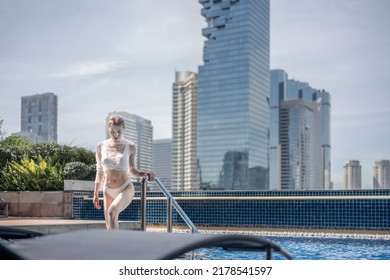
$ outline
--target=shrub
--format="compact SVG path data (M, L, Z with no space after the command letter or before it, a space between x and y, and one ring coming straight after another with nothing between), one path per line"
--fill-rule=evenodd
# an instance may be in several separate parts
M61 145L56 142L31 144L25 139L19 136L10 136L0 141L0 190L16 190L20 191L27 190L59 190L63 188L64 172L66 172L66 179L72 179L93 180L95 176L95 153L87 149L79 147L73 147L65 145ZM71 165L65 170L65 168L68 163Z
M0 142L0 168L3 168L8 162L15 161L20 161L23 157L25 155L30 153L31 146L27 140L19 136L10 136L1 141Z
M24 156L20 162L14 161L7 163L5 167L0 171L2 179L0 189L6 191L37 191L58 190L62 190L64 177L61 167L57 164L53 165L47 163L42 157L38 157L37 162Z
M95 165L88 165L82 162L70 162L65 165L64 171L64 175L65 179L82 180L93 180L95 175Z
M95 164L95 153L91 151L84 148L78 147L73 147L64 145L60 145L54 142L52 143L40 143L32 145L30 154L28 155L35 160L39 155L45 158L49 158L53 162L57 162L63 166L67 163L74 162L82 162L86 164Z

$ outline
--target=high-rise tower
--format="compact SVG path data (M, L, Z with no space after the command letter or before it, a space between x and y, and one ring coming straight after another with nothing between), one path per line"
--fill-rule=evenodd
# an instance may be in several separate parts
M57 96L52 93L45 93L41 94L37 94L29 96L23 96L21 100L21 133L34 133L37 137L41 137L47 141L57 141L57 124L58 104L58 100Z
M297 100L286 100L281 103L280 112L280 128L281 162L281 189L302 189L306 190L313 189L322 189L320 182L322 166L319 164L321 156L320 141L320 115L316 102L299 99Z
M199 189L199 181L197 159L197 86L197 74L187 71L176 72L175 82L173 84L172 125L172 189L181 191Z
M349 189L361 189L362 187L362 168L359 161L357 160L350 160L344 164L344 188L348 190Z
M390 188L390 161L388 160L376 160L375 163L373 170L373 188L376 189L385 189Z
M171 189L171 174L172 170L171 165L171 153L172 139L157 139L153 141L153 160L152 169L166 188ZM158 186L153 186L155 190L159 190Z
M331 147L330 136L330 94L323 90L319 91L310 87L308 83L288 79L286 71L277 69L271 71L270 122L270 189L331 189L330 151Z
M202 34L205 38L203 54L203 65L199 66L198 77L198 156L200 172L201 188L233 190L252 189L268 189L269 103L269 44L270 36L269 25L270 5L269 0L198 0L203 6L201 13L205 18L207 26L202 30Z

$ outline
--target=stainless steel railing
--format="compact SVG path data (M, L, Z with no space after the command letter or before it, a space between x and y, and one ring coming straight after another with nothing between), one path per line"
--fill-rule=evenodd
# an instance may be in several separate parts
M175 209L190 228L192 233L198 233L198 229L196 227L183 210L167 189L157 177L153 180L163 193L167 199L167 231L172 233L172 205ZM145 231L146 229L146 183L148 178L144 177L141 182L141 229Z

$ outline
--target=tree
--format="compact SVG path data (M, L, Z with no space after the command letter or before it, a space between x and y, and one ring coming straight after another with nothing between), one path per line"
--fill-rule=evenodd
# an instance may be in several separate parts
M26 139L20 136L14 135L7 137L0 142L1 146L14 147L24 148L28 148L31 146L30 142Z
M0 168L4 167L8 162L21 160L25 154L29 154L31 149L31 146L29 142L25 139L19 136L8 136L0 142Z

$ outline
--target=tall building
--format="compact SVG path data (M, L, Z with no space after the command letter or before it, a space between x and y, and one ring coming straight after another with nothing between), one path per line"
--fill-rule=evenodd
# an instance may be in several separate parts
M185 71L175 72L175 81L173 85L172 123L172 189L181 191L199 189L199 182L197 158L197 85L197 77L196 73Z
M289 80L286 72L282 70L272 70L270 89L271 93L270 100L270 189L331 189L330 138L330 95L325 90L320 91L312 88L306 83L294 80Z
M158 139L153 141L153 160L152 169L156 175L165 186L169 189L171 188L171 174L172 170L171 165L171 153L172 139Z
M141 170L152 170L153 144L153 127L150 120L145 119L139 116L126 112L110 112L106 119L106 126L107 128L109 117L113 115L119 115L123 117L125 121L125 125L124 136L127 140L133 141L136 145L137 152L136 157L136 167ZM109 134L106 128L106 134L107 138L109 138ZM139 177L137 180L140 181Z
M282 102L280 109L280 124L281 168L281 189L302 189L306 190L313 189L320 189L320 178L321 167L319 159L321 155L319 127L320 123L319 111L317 105L313 102L305 100L287 100Z
M321 175L321 179L320 184L323 189L328 190L333 189L333 184L331 178L331 98L329 93L323 90L319 91L317 90L313 95L313 100L315 100L320 104L321 124L321 137L320 141L321 145L321 169L322 167Z
M242 190L246 189L269 189L268 170L269 124L269 70L270 32L269 28L270 20L270 0L199 0L203 7L201 13L208 25L202 29L202 34L205 38L203 53L203 65L199 66L198 73L198 138L197 143L201 188L208 189Z
M390 161L388 160L376 160L375 163L373 170L373 188L376 189L386 189L390 188Z
M288 78L287 73L281 70L274 70L270 72L271 76L270 89L270 136L269 159L269 183L270 189L276 190L282 188L281 178L282 178L281 164L282 158L281 159L280 126L280 110L281 102L286 99L287 91L287 84Z
M362 187L362 176L361 169L362 169L359 161L357 160L349 160L344 166L344 188L348 190L351 189L361 189Z
M58 141L57 129L58 109L58 100L57 96L52 93L44 93L42 94L38 94L27 96L23 96L21 99L21 135L35 135L39 139L43 138L47 141Z

